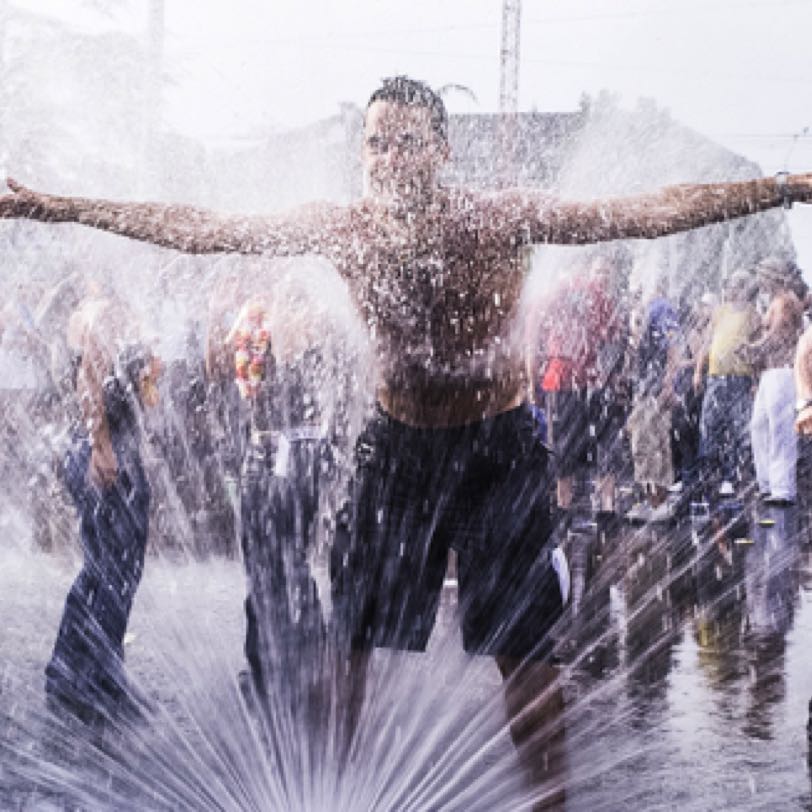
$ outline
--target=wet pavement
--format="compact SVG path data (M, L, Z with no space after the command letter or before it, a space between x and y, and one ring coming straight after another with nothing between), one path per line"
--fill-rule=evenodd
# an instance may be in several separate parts
M579 637L570 684L577 698L571 705L568 745L574 769L571 778L573 808L582 809L779 809L808 809L810 793L806 737L807 705L812 695L812 671L808 668L812 626L809 536L795 508L762 508L750 510L743 520L697 532L687 522L675 528L644 529L623 535L620 555L623 578L614 578L602 595L598 589L583 607L588 626Z
M506 731L499 677L491 661L462 654L450 592L427 655L377 654L358 756L346 775L303 768L302 788L284 782L270 760L240 693L243 578L238 561L176 562L150 557L132 617L127 647L127 665L137 685L159 708L148 727L93 741L44 712L41 673L49 654L65 594L78 562L63 556L28 553L22 542L0 553L0 809L136 809L515 810L532 808ZM594 572L576 616L567 618L560 646L567 698L568 803L570 810L812 809L807 752L807 705L812 695L812 552L805 508L751 508L728 525L696 527L687 519L673 526L625 526L615 539L590 550ZM12 516L3 529L8 538L16 534Z

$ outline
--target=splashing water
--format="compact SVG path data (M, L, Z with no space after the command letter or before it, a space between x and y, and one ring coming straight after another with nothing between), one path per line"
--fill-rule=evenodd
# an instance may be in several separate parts
M3 245L14 269L5 282L45 286L71 269L83 275L108 266L111 285L156 333L166 365L162 406L152 419L149 466L155 492L150 551L125 640L126 667L132 684L152 706L145 725L118 724L95 732L46 711L42 678L70 583L78 566L75 519L51 467L50 455L58 448L66 417L52 401L30 409L29 391L4 379L3 493L0 555L0 809L528 810L567 783L568 809L777 808L808 804L810 783L801 763L806 751L804 724L812 686L806 655L812 618L809 602L808 504L774 514L762 525L746 504L730 527L627 526L605 545L594 532L568 538L575 600L555 630L566 698L566 773L542 789L529 787L511 741L501 679L491 659L463 654L459 632L454 570L450 569L437 623L426 654L375 652L356 741L346 764L339 751L340 694L328 689L317 726L290 708L290 673L275 681L268 713L259 712L242 686L245 578L236 537L236 488L222 406L201 391L204 320L209 294L221 277L268 271L250 260L182 258L99 235L18 225ZM625 115L602 100L570 145L556 182L562 193L585 196L618 194L667 182L752 174L720 151L663 119L655 109ZM319 397L348 427L335 449L343 475L322 498L326 529L310 561L326 615L331 609L326 544L331 519L345 495L353 441L369 411L374 361L361 325L333 271L307 262L299 269L307 279L292 295L285 275L267 284L272 295L294 301L304 322L317 318L330 363ZM780 223L768 214L746 224L725 225L643 246L630 245L634 283L650 289L664 267L675 298L704 290L755 252L782 247ZM537 249L522 306L530 313L556 282L593 257L593 249ZM312 683L331 685L337 661L303 665ZM17 288L14 301L36 300L43 291ZM640 146L657 143L657 158ZM684 155L693 157L686 177Z

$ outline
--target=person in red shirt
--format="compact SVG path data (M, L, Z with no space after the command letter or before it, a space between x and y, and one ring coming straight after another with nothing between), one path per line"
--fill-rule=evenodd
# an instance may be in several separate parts
M616 263L603 255L584 262L583 267L563 279L541 303L532 320L531 334L539 338L535 369L530 371L536 401L544 406L548 429L548 439L556 454L557 504L566 521L573 506L578 480L585 478L589 464L602 456L610 456L596 447L596 440L608 439L603 424L610 415L604 404L607 386L616 379L625 347L621 280L626 275L618 273ZM602 499L602 509L612 510L611 499ZM601 494L614 488L599 487Z

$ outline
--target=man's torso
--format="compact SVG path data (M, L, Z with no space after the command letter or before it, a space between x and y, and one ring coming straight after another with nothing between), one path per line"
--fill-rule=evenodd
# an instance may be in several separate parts
M777 295L771 304L766 318L769 333L764 360L765 369L792 367L794 362L795 351L803 326L803 304L793 292L784 292Z
M337 262L377 346L382 382L379 398L386 411L406 424L432 426L464 424L513 408L520 400L524 385L521 352L514 333L517 307L525 275L523 248L499 237L499 229L485 219L475 197L457 192L444 195L438 208L406 217L383 217L366 213L363 206L359 207L348 250L341 252Z

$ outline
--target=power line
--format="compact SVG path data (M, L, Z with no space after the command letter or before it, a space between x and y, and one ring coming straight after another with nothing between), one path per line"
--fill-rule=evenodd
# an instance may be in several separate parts
M399 39L405 36L432 34L445 34L456 31L496 30L496 23L459 24L407 29L385 29L368 31L332 32L325 34L283 37L284 38L248 37L238 36L229 47L236 48L244 48L246 44L253 44L265 46L287 46L298 47L305 43L322 44L329 44L339 40L355 40L367 38L377 38L391 36ZM222 46L225 42L221 39L218 43L218 47ZM193 50L193 46L188 46L186 50Z
M725 138L763 140L784 140L807 139L812 140L812 133L802 132L801 134L797 133L777 133L773 134L757 133L708 133L714 137Z
M681 76L693 75L703 78L719 78L737 81L743 80L754 81L783 82L797 84L809 85L810 77L801 76L787 77L772 76L760 74L728 74L718 73L714 74L704 70L700 71L686 71L683 67L677 68L661 67L648 64L627 64L592 61L568 60L552 60L541 58L527 57L524 61L574 67L591 67L596 68L639 72L644 71L665 74L677 74Z
M685 7L675 8L671 7L655 9L650 8L621 12L611 12L582 15L564 15L536 18L527 18L526 23L533 25L548 25L548 24L620 19L630 19L657 16L688 16ZM705 15L720 12L727 13L734 10L758 9L767 7L772 8L795 5L812 5L812 0L757 0L753 2L716 4L705 2L697 4Z
M731 81L761 81L809 85L812 81L812 77L799 75L791 77L756 74L729 74L711 73L707 71L687 71L681 67L661 67L648 64L627 64L579 60L558 60L536 57L524 57L523 62L570 67L582 67L615 70L669 74L683 76L698 76L704 79L711 78L723 79ZM431 57L450 59L483 60L492 61L492 54L427 50L421 49L351 46L332 43L324 46L330 50L360 53Z

